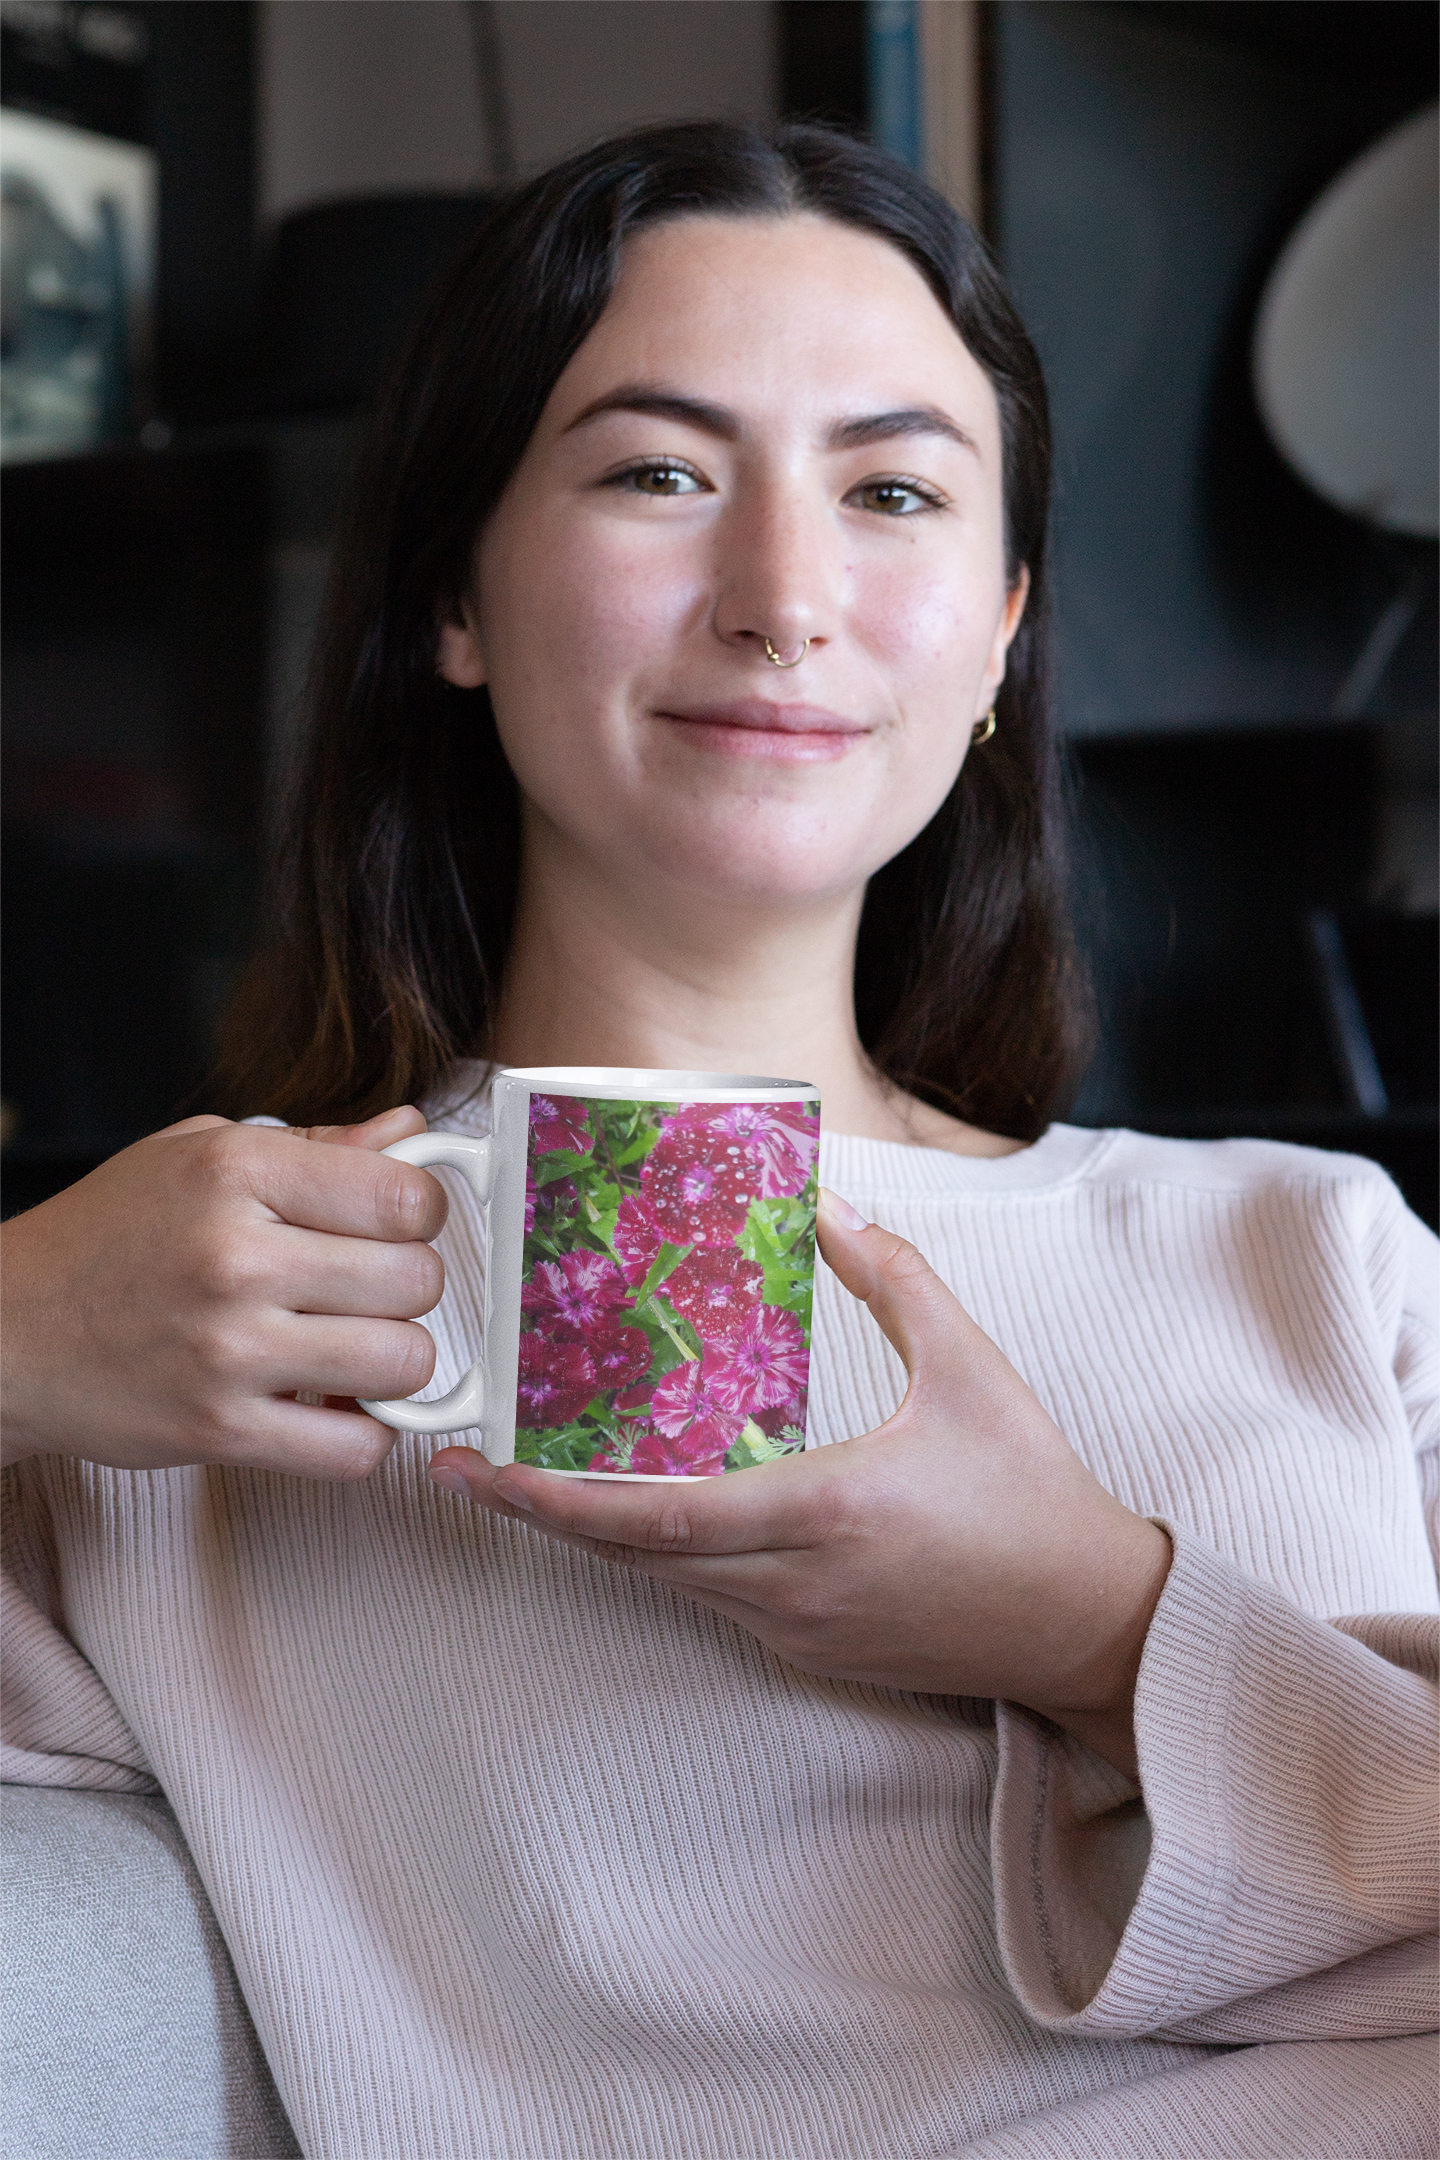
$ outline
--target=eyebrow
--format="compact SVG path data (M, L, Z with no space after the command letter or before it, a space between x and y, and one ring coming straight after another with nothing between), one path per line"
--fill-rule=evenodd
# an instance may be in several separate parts
M673 421L727 442L737 441L742 431L739 415L722 405L698 399L658 384L636 383L621 386L585 407L563 430L568 434L608 412L629 412ZM834 423L825 436L825 448L830 451L851 449L889 440L928 435L944 437L977 454L976 438L937 407L928 405L899 408Z

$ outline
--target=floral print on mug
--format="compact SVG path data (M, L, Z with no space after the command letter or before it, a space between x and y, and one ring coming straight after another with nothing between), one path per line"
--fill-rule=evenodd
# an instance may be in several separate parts
M655 1103L533 1094L530 1104L515 1459L557 1469L670 1476L714 1475L776 1458L804 1445L814 1263L819 1107L814 1101Z

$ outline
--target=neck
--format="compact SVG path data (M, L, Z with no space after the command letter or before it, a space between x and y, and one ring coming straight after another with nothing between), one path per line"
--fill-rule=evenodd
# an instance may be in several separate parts
M698 901L694 893L623 890L546 826L527 819L524 866L496 1034L497 1057L508 1065L584 1064L754 1073L812 1083L821 1093L825 1126L833 1131L981 1154L1009 1153L1017 1144L977 1131L916 1102L883 1080L866 1058L854 1024L853 967L863 890L781 908L733 901Z

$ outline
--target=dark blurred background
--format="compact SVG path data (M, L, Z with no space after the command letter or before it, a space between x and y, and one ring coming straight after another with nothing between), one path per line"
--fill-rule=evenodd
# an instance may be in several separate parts
M259 857L296 750L306 659L340 493L368 400L428 281L460 250L484 196L593 136L639 119L712 113L821 115L869 132L928 169L991 237L1047 363L1058 432L1058 699L1076 777L1078 919L1101 999L1102 1039L1075 1116L1197 1136L1260 1133L1373 1155L1436 1220L1436 552L1432 512L1337 500L1277 448L1254 385L1256 319L1294 230L1354 159L1436 98L1436 11L1427 0L871 0L124 0L0 0L6 139L5 441L4 1160L6 1210L33 1204L133 1138L202 1102L214 1024L253 930ZM99 139L115 170L113 208L82 232L47 164ZM151 187L157 204L152 273L136 240Z

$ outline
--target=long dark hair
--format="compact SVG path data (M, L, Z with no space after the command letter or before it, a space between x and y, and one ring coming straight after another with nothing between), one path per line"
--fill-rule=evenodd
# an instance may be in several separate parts
M883 238L914 262L995 390L1001 415L1008 577L1030 573L1030 601L1010 654L994 739L972 755L929 825L870 881L856 954L855 991L860 1038L879 1072L937 1106L1021 1140L1036 1136L1076 1072L1084 1000L1069 942L1059 845L1058 769L1045 696L1045 550L1050 456L1047 405L1038 359L982 243L945 200L896 160L842 133L806 124L753 129L705 122L641 130L573 156L495 206L416 330L382 408L337 559L317 663L311 729L289 823L272 938L239 990L222 1035L220 1084L226 1108L313 1122L363 1115L446 1084L460 1059L489 1057L519 874L520 804L485 691L460 691L436 678L437 621L460 610L478 533L508 483L556 380L607 305L627 238L675 215L770 216L808 210Z

